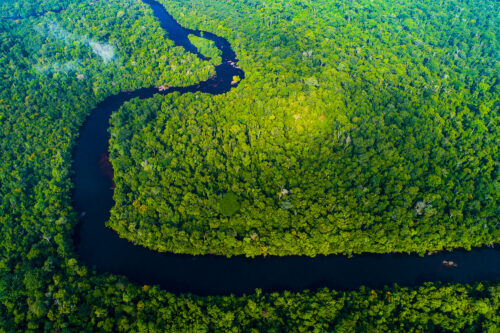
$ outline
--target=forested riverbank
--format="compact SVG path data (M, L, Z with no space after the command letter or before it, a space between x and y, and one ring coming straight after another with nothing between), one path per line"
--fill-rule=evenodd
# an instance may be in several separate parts
M0 68L2 76L0 95L1 144L0 193L0 328L7 331L101 330L106 331L192 331L223 330L244 331L317 330L344 331L381 329L389 331L493 331L500 325L497 313L499 300L498 281L469 285L451 285L431 284L416 288L387 287L379 291L363 288L354 292L339 292L328 290L263 294L259 291L248 296L202 297L172 294L153 286L136 286L119 277L94 272L76 259L71 233L78 219L70 204L71 185L70 170L71 150L79 129L92 107L105 97L122 90L130 90L153 85L191 85L213 75L211 63L203 61L168 42L147 6L135 1L126 2L110 1L97 3L75 2L60 13L48 13L42 17L0 22ZM498 114L473 104L469 110L481 116L472 118L462 111L459 126L468 125L454 140L470 140L478 130L482 137L471 146L465 141L460 163L465 169L458 188L473 186L470 201L464 204L466 215L456 226L464 238L455 235L452 227L443 231L451 233L449 247L459 243L466 247L498 240L498 230L491 212L499 208L487 197L492 189L481 181L497 186L497 168L488 174L490 159L498 154L494 147L479 155L480 147L490 147L489 127L496 125L495 117L481 127L486 118ZM495 82L475 81L476 75L460 77L458 86L465 81L466 91L479 98L499 97ZM240 46L236 32L221 22L212 30L228 38L235 47L247 73L248 57ZM431 227L432 216L445 214L439 210L435 212L425 203L407 207L424 220L423 224ZM288 20L286 13L279 17L268 14L283 11L278 7L262 7L256 2L246 3L267 18ZM484 232L468 222L467 214L476 213L480 207ZM163 106L170 97L130 103L148 110L153 101ZM496 45L496 33L482 26L479 35ZM191 19L172 3L172 13L184 24ZM263 89L273 94L283 81L269 81ZM251 72L234 94L244 92L253 81ZM195 99L194 95L175 98L175 108ZM311 78L306 85L313 90L322 83L321 76ZM205 15L213 15L213 22L198 12L198 19L214 23L218 14L204 8ZM477 178L473 167L484 161L484 174ZM349 23L359 10L349 11L340 3ZM297 204L292 200L281 200L290 202L279 208L287 211ZM220 214L235 216L239 210L223 209ZM205 96L198 96L200 109L208 102ZM357 138L352 134L347 150L355 146ZM247 255L254 253L241 248L235 252L232 247L225 255L245 250ZM471 4L487 8L491 4L478 1ZM310 255L322 252L314 248L303 252ZM272 27L273 23L265 21L258 28ZM160 54L170 54L161 61L155 61ZM214 99L214 109L224 102ZM227 233L232 238L239 242L237 234ZM181 128L179 121L170 126ZM352 118L345 123L352 126ZM452 158L450 165L458 161Z
M450 248L481 246L498 242L499 233L498 172L498 121L499 117L497 17L492 17L498 6L491 2L474 1L463 7L457 2L442 4L426 1L412 3L390 2L331 3L319 1L306 5L299 2L274 2L272 6L257 2L214 2L206 3L163 1L183 25L219 33L229 38L247 75L236 90L225 96L202 95L156 98L128 103L113 117L112 138L111 154L117 186L114 195L116 202L109 225L121 235L138 244L160 251L195 254L246 255L306 255L373 252L426 252ZM223 213L225 194L235 198L230 214Z

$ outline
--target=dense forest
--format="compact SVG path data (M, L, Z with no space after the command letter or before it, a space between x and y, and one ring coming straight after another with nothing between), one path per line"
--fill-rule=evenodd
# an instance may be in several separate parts
M59 331L150 332L206 332L210 331L231 332L333 332L399 331L404 332L441 331L460 332L496 332L500 322L497 312L500 305L500 290L498 285L479 284L472 286L451 285L447 286L428 285L413 289L393 287L378 291L362 288L358 291L349 293L324 290L295 293L286 292L265 294L257 290L255 294L243 297L223 296L201 298L193 295L173 295L153 286L135 286L115 277L91 277L69 267L55 276L49 288L40 291L43 282L37 280L38 276L32 274L25 277L28 292L25 303L19 308L21 295L3 296L0 311L0 329L26 331L43 330L49 332Z
M498 126L499 114L498 3L472 1L466 6L457 2L342 2L316 1L306 6L301 2L274 2L272 6L257 2L218 2L163 1L185 26L216 32L229 38L247 75L236 90L227 95L213 97L201 94L178 97L171 96L132 102L115 115L112 122L112 159L117 187L110 226L124 237L155 250L196 254L213 253L227 255L271 255L379 252L425 252L449 248L477 246L496 243L499 239Z
M224 96L214 97L201 94L177 95L130 102L113 117L111 150L117 188L110 226L129 239L160 251L233 255L345 253L403 251L423 252L446 247L467 247L498 242L498 97L498 3L487 1L416 1L411 3L379 1L173 1L162 2L183 25L215 32L231 41L247 76L236 90ZM191 85L212 76L220 55L210 42L190 35L191 40L211 62L204 62L171 43L147 6L136 0L76 1L55 0L43 1L8 0L0 2L1 17L23 16L15 19L0 19L0 265L0 331L335 331L495 331L499 326L499 282L458 285L427 284L413 289L393 286L380 290L362 289L352 292L326 290L264 294L259 291L243 297L175 295L154 286L137 286L120 277L96 273L77 260L71 235L78 219L71 205L71 152L80 127L95 104L112 93L155 85Z
M21 0L5 0L0 4L1 12L0 18L20 18L32 16L40 16L44 15L48 11L54 12L58 12L68 7L71 1L67 0L52 1L36 0L31 1Z

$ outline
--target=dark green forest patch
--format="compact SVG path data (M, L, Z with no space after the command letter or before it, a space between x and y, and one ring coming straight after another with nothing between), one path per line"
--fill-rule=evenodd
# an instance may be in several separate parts
M413 3L383 2L337 3L317 1L305 7L299 2L275 2L271 7L263 3L183 2L167 1L167 5L185 26L212 31L227 36L235 48L246 76L237 89L223 96L192 95L160 97L145 101L133 101L117 114L113 121L112 159L115 166L117 187L110 225L123 236L156 250L197 254L214 253L229 255L272 255L380 252L424 252L448 248L477 246L498 242L498 126L499 112L497 40L498 19L477 2L464 8L451 1L444 10L438 3L423 1ZM219 212L219 195L233 191L240 199L241 209L229 219Z
M112 146L117 188L111 225L127 238L162 251L255 255L265 253L315 255L319 253L413 251L497 243L498 234L498 104L498 1L279 1L164 1L168 9L183 25L212 31L230 40L248 77L227 96L212 97L196 94L129 102L112 120ZM147 331L406 331L495 331L500 325L498 313L500 292L498 282L443 286L436 283L414 288L388 287L383 290L288 292L219 297L177 296L153 286L136 286L119 277L97 273L77 261L72 236L78 219L71 205L71 152L81 124L98 101L119 91L154 85L190 85L214 75L213 66L169 42L148 7L137 1L15 1L1 1L2 16L25 14L66 7L62 12L18 20L0 20L0 312L0 331L95 331L118 332ZM236 193L241 208L227 219L217 211L222 193ZM86 40L112 46L116 53L106 63ZM72 38L59 38L49 31L67 32Z

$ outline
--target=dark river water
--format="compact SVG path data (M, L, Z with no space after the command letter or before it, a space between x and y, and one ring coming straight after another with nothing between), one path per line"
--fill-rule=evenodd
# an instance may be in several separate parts
M166 94L176 91L182 93L198 91L213 94L228 93L236 84L230 85L234 74L244 79L244 72L236 66L237 58L228 41L211 33L204 32L203 37L213 41L222 52L222 64L216 67L216 76L196 85L185 87L172 87L162 92L153 87L129 92L123 92L105 99L94 109L81 129L74 153L74 175L75 189L73 195L74 206L81 217L74 236L80 261L102 273L119 274L138 284L159 285L166 290L176 293L190 292L200 295L211 295L252 293L257 287L267 292L287 290L296 291L326 287L341 290L353 290L363 285L378 288L395 283L407 286L421 284L426 281L436 281L470 283L476 281L498 279L500 275L500 250L491 248L481 248L470 251L458 250L422 257L415 255L391 254L378 255L372 254L357 255L352 258L341 255L320 256L313 258L300 256L247 258L243 257L197 256L159 253L137 245L119 237L115 232L105 226L113 206L112 171L108 158L109 135L108 131L110 115L128 100L136 97L149 98L156 94ZM141 0L152 8L154 14L175 44L206 60L189 41L187 34L201 36L201 32L181 27L160 4L153 0ZM451 261L458 266L445 265L444 261Z

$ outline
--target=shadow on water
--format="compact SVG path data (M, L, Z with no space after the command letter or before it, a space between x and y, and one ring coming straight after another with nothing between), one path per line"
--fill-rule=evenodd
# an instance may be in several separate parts
M100 272L124 275L134 282L147 285L157 284L174 293L190 292L201 295L240 294L254 292L256 287L266 291L296 291L326 287L342 290L356 289L362 285L378 288L388 284L415 285L428 281L456 282L467 283L476 281L497 279L500 275L500 251L490 248L482 248L471 251L458 250L425 257L399 254L369 255L357 255L352 258L340 255L320 256L313 258L299 256L277 257L259 257L251 259L243 257L197 256L159 253L134 244L120 237L112 230L105 226L114 203L112 198L113 192L112 168L107 158L109 141L108 127L111 114L127 101L133 98L150 98L155 94L184 93L198 91L211 94L221 94L229 91L238 83L231 84L234 74L244 79L244 72L236 66L238 60L228 41L213 34L183 28L155 0L143 0L152 10L175 44L195 54L201 59L206 60L189 41L188 34L193 34L213 41L222 52L222 64L216 67L216 75L206 81L187 87L170 87L163 91L153 87L124 92L108 97L95 108L82 128L74 151L75 189L73 195L75 209L80 215L80 221L74 236L79 257L85 263ZM444 260L454 262L458 267L443 264Z

